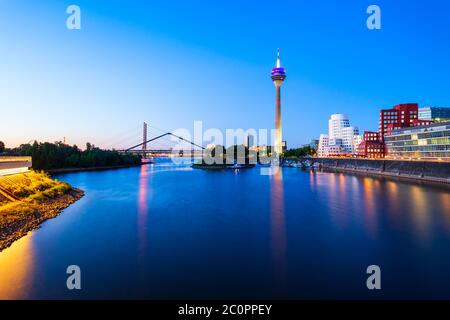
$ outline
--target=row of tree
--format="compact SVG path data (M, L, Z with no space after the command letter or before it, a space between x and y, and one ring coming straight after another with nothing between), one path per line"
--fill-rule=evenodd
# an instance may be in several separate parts
M39 170L57 169L66 168L84 168L108 166L133 165L139 165L142 157L132 154L122 154L113 150L102 150L88 143L86 145L86 150L82 151L76 145L72 146L60 142L52 143L39 143L35 141L33 144L24 144L17 148L2 150L9 155L26 156L31 156L33 161L33 168Z
M234 145L226 148L222 145L217 145L212 148L209 148L204 151L202 162L203 164L216 165L231 165L236 163L243 164L249 164L256 163L257 159L257 153L249 150L249 148L243 145Z
M309 156L313 156L316 154L316 150L310 146L303 146L305 147L295 149L291 149L287 150L284 154L284 157L288 158L295 157L295 158Z

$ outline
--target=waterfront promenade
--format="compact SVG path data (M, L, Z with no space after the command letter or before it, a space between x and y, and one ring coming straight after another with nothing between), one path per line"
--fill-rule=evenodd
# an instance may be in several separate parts
M351 173L366 174L386 177L407 179L422 182L440 183L450 186L450 163L442 161L422 161L375 159L345 158L317 158L313 160L320 163L322 168L326 170L333 170Z

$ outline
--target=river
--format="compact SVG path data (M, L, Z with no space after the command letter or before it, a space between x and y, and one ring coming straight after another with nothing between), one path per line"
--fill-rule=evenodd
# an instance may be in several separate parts
M274 175L261 175L259 168L223 171L204 171L164 161L154 165L107 171L68 173L56 177L86 191L86 195L56 218L50 220L0 253L0 299L68 299L117 298L178 299L213 298L278 298L301 299L329 298L338 299L354 298L359 299L450 298L450 192L446 189L403 182L335 173L309 172L294 168L284 168ZM78 265L81 270L81 290L68 290L66 286L68 265ZM381 270L381 290L368 290L366 286L368 265L378 265Z

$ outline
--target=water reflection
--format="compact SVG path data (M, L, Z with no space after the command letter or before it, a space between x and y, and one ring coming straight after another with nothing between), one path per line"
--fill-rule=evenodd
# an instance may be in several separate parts
M350 221L350 213L349 204L351 201L351 194L347 188L349 183L349 177L342 173L341 173L336 177L338 180L337 188L336 192L337 192L340 204L340 213L338 216L338 221L341 227L347 227Z
M147 237L148 204L149 198L149 189L148 191L150 173L147 171L150 170L152 165L145 165L140 168L139 182L138 199L137 213L138 235L138 253L139 257L143 257L146 251Z
M388 207L390 213L388 217L395 225L397 227L399 227L399 223L401 218L401 213L403 212L399 209L401 209L399 205L399 196L400 198L398 185L396 182L390 181L386 181L385 184L385 188L386 192L385 192L387 199L386 203Z
M440 202L440 206L441 205L443 210L441 210L442 216L442 218L445 223L446 228L448 233L450 233L450 194L442 192L439 198Z
M271 217L272 239L272 245L274 261L275 276L279 290L284 291L287 285L286 280L286 228L285 221L283 177L282 170L277 170L274 175L271 176Z
M9 248L0 253L0 299L22 299L27 297L33 285L34 259L33 234L31 233L17 241Z
M380 193L380 182L372 178L366 177L363 180L363 201L365 208L365 225L367 230L371 236L376 236L377 228L377 198Z
M329 210L329 218L334 226L341 228L345 225L345 221L344 221L346 213L342 208L347 200L347 198L342 194L339 183L339 178L338 174L332 173L329 174L321 175L321 179L325 181L324 187L318 192L323 192L328 195L327 203Z
M427 199L427 195L423 188L418 186L411 186L411 194L410 198L409 205L417 235L424 241L430 239L430 224L431 214L429 210L429 205Z
M431 298L450 298L450 279L444 270L450 270L450 256L445 254L450 248L450 193L442 189L357 176L296 171L286 168L269 177L261 176L258 170L249 170L233 176L228 172L208 172L175 166L148 166L105 172L65 174L61 179L77 186L82 182L86 190L86 197L59 217L46 222L45 226L18 241L0 254L0 298L72 298L74 293L64 289L65 276L61 262L79 261L86 275L95 275L101 270L101 281L89 281L89 290L82 290L85 298L174 298L193 299L206 296L204 291L224 289L224 298L267 296L271 298L373 298L372 294L362 287L355 288L354 283L361 284L361 274L355 268L363 273L367 262L380 264L388 277L390 290L381 290L379 298L415 298L419 295ZM249 285L244 288L230 281L231 275L240 281L249 278ZM236 212L236 214L218 214L212 211L213 203L219 203L223 212ZM232 254L236 259L231 270L222 258ZM239 239L249 239L234 256ZM215 188L205 203L205 187ZM248 191L236 196L236 186ZM167 283L178 287L173 292ZM104 264L99 266L98 253ZM256 186L257 194L249 188ZM254 221L250 227L244 225Z
M310 188L312 192L316 192L317 188L317 176L316 171L311 169L309 172L309 182Z

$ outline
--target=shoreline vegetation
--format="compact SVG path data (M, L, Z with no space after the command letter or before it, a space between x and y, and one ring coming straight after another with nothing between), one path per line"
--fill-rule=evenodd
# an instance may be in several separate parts
M24 236L29 232L37 228L46 220L56 217L67 207L81 198L85 194L82 190L75 188L64 182L56 180L50 178L47 173L30 171L32 172L0 177L0 184L2 193L0 193L0 252L8 247L14 242ZM11 198L15 199L13 202Z
M36 141L32 144L22 144L19 148L5 149L5 155L14 156L32 156L33 170L44 170L50 172L58 171L61 172L65 169L72 171L79 168L81 172L91 168L104 168L123 167L137 165L141 164L141 155L126 153L128 154L121 153L115 150L103 150L87 142L85 150L81 150L75 145L71 146L62 142L48 143L50 142L40 143Z
M205 150L204 157L192 165L192 168L197 169L217 170L236 169L240 169L253 168L259 158L260 154L254 150L250 150L247 146L241 145L234 145L228 148L221 145L217 145Z

